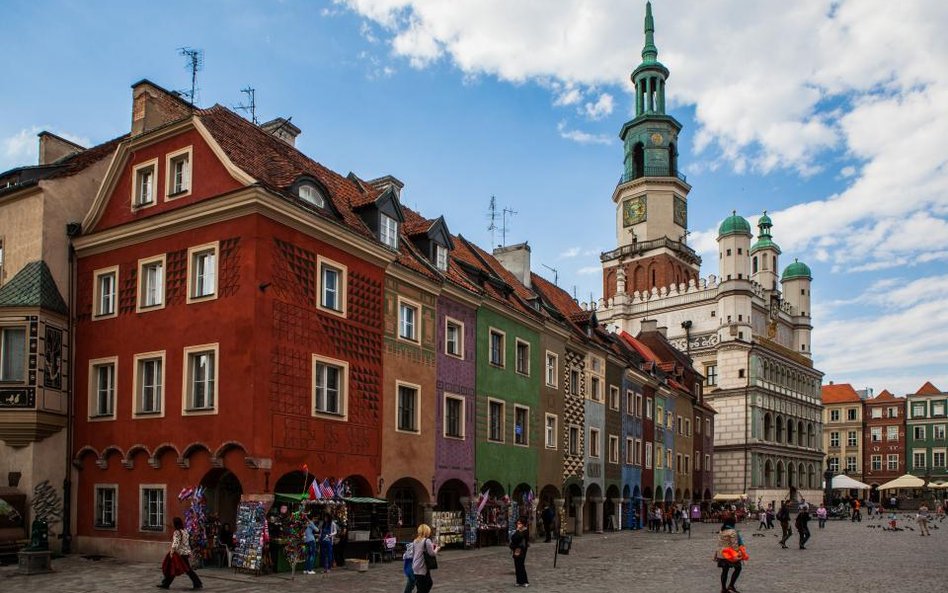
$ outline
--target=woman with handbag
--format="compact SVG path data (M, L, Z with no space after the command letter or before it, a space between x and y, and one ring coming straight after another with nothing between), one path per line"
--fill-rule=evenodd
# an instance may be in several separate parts
M719 535L719 546L715 553L714 558L721 570L720 580L721 584L721 593L738 593L735 584L742 570L742 565L747 556L739 534L736 529L734 515L727 514L723 520ZM733 570L729 581L727 576Z
M417 528L416 537L413 541L413 549L412 568L418 593L430 593L433 583L430 572L438 567L437 562L438 547L431 540L431 527L421 522Z
M512 551L512 555L516 574L516 585L519 587L528 587L529 585L527 574L525 568L525 560L529 544L526 521L522 516L516 520L516 529L512 535L509 545Z
M192 581L193 589L199 589L203 588L202 582L190 566L189 559L191 552L188 533L184 528L183 520L179 516L173 519L174 532L169 552L162 567L164 578L157 588L168 589L176 576L186 573Z

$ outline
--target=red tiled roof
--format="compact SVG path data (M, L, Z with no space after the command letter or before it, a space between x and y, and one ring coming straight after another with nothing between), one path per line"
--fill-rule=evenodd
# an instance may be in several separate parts
M830 384L822 386L822 398L823 404L848 403L854 403L861 402L859 396L850 384Z
M531 297L533 296L525 287L512 285L508 279L519 284L515 277L509 274L503 277L497 268L504 268L494 257L459 235L456 241L452 255L460 261L473 268L479 270L487 276L498 280L511 287L512 293L508 294L500 289L493 283L488 281L483 283L480 287L484 294L495 301L503 303L519 312L527 313L534 318L542 314L529 306L519 295L525 293Z
M892 401L896 401L900 399L891 394L888 390L884 389L883 391L879 393L876 397L872 399L869 403L876 403Z
M48 176L47 179L51 179L70 176L75 174L81 171L102 159L110 156L116 149L120 143L128 137L128 133L106 142L82 151L66 158L57 164L65 165L64 168Z
M631 335L624 331L619 332L619 337L635 349L647 361L654 363L660 363L659 357L646 345Z
M927 382L919 388L915 395L940 395L942 392L929 381L925 381Z
M327 190L334 207L340 214L346 226L365 236L373 236L353 209L357 204L377 198L378 190L360 185L356 179L342 176L316 162L297 150L224 107L216 105L210 108L196 111L201 121L234 164L265 186L282 193L302 175L308 175L318 180Z

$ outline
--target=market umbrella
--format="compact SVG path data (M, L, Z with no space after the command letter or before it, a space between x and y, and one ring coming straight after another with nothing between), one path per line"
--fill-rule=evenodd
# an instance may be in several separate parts
M746 494L737 494L739 493L732 494L718 493L720 494L715 494L712 500L717 501L732 501L739 500L745 498Z
M869 485L845 475L837 475L832 478L832 489L870 489Z
M883 490L905 488L922 488L925 484L925 480L910 474L906 474L902 476L879 486L878 490Z
M929 488L938 489L948 489L948 482L929 482L928 485Z

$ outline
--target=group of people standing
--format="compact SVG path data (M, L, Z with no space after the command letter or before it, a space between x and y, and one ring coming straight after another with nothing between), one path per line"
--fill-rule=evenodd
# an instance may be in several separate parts
M811 517L808 504L804 502L799 505L797 515L794 521L794 526L797 530L799 541L799 549L805 550L807 541L810 539L811 535L809 528L809 524ZM792 535L792 530L790 526L791 514L788 501L782 501L780 508L776 514L776 519L780 523L782 531L782 536L780 544L783 549L788 549L786 543Z
M663 508L658 505L654 505L647 511L648 525L648 530L652 532L683 533L689 530L690 526L690 520L686 509L676 504Z
M332 569L334 562L334 546L340 543L339 528L329 513L325 513L318 524L307 518L304 533L304 544L306 548L306 555L304 567L304 574L316 574L315 569L317 546L319 553L319 557L323 572L327 573Z

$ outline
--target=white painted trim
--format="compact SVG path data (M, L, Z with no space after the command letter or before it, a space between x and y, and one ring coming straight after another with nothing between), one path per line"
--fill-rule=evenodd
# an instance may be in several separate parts
M442 411L442 434L444 438L461 441L466 440L466 399L462 396L446 392L443 394ZM448 418L447 411L447 401L450 400L460 401L460 435L451 435L447 433Z
M92 422L113 421L117 418L118 398L119 359L118 356L113 356L88 360L87 400L87 421ZM95 410L97 403L98 388L97 381L97 375L94 371L95 367L112 364L114 368L113 376L112 415L96 415Z
M183 347L182 372L181 408L182 416L196 416L217 415L220 407L219 396L220 391L219 384L221 374L220 369L219 343L210 343L206 344ZM213 352L214 358L214 387L212 395L213 406L209 408L203 408L197 409L189 407L191 397L190 356L198 353Z
M192 179L193 181L193 144L180 149L166 154L165 161L165 183L164 202L173 201L191 195L193 190ZM178 193L172 195L171 191L173 180L173 176L172 161L183 155L187 155L186 164L186 173L187 179L185 183L187 189Z
M166 484L139 484L138 509L138 531L142 533L162 533L167 530L168 504L168 494ZM163 492L162 519L162 527L160 530L156 529L144 529L144 489L161 489Z
M530 407L525 405L514 403L513 408L514 408L513 423L513 445L520 447L530 447L531 442L530 419L530 414L531 410ZM523 443L517 443L516 433L517 417L516 415L518 410L526 410L526 421L523 429L526 431L525 437Z
M317 263L316 270L317 274L316 283L317 294L316 295L316 304L318 309L329 314L345 318L347 317L348 287L348 266L328 258L321 255L317 255ZM333 309L323 305L323 266L334 269L339 272L339 277L337 295L337 299L340 309Z
M217 299L219 295L219 273L220 269L219 246L219 241L213 242L195 246L189 248L187 254L186 304L198 303ZM203 296L193 296L193 289L194 256L207 252L212 252L214 259L214 285L211 293Z
M465 360L465 324L461 321L445 315L444 324L445 339L444 350L445 355L461 360ZM452 324L458 326L459 330L458 335L458 345L459 353L455 354L448 351L448 341L447 336L448 334L447 327Z
M422 332L421 324L422 320L422 308L421 304L413 300L397 295L397 316L396 339L414 345L420 345ZM415 310L415 317L413 325L414 337L404 337L402 334L402 306L404 305Z
M397 433L408 434L418 436L422 435L421 417L422 395L422 390L420 385L396 380L395 385L395 430ZM415 391L415 430L400 428L399 423L400 416L399 412L400 392L400 387L406 387Z
M167 267L166 254L162 253L160 255L139 259L138 263L136 301L136 312L141 313L164 309L166 305ZM147 306L143 305L144 291L143 291L145 279L143 272L144 267L160 261L162 271L161 278L161 299L159 304Z
M130 206L132 211L135 212L150 208L158 204L159 159L157 157L132 166L130 177L131 192L130 199ZM145 204L139 204L138 197L138 192L139 186L138 179L139 171L149 168L152 168L152 199L151 203Z
M118 483L95 483L93 491L93 519L91 527L94 531L118 531L119 526L120 512L119 504L120 488ZM110 527L99 526L97 522L97 513L98 509L97 500L98 489L110 489L114 491L114 525Z
M487 416L485 441L489 443L506 443L506 438L505 430L506 428L506 401L497 398L487 397ZM491 403L498 403L501 407L501 414L500 416L501 424L499 432L500 434L500 440L491 439Z
M93 310L92 321L98 321L117 317L119 308L119 289L120 267L117 265L98 269L93 271L94 282L93 287ZM99 281L100 277L105 276L110 274L114 274L114 286L113 309L112 313L106 314L100 314L98 313L101 302L101 294Z
M140 419L161 418L165 417L167 385L166 378L167 365L166 362L166 351L162 350L135 354L133 357L133 378L132 401L132 415L133 419ZM161 394L158 402L159 412L139 412L140 361L160 359L161 363Z
M349 362L322 356L314 353L312 355L310 368L311 380L311 401L310 412L313 417L337 421L348 421L348 415L349 407L348 403L349 397ZM340 383L340 387L343 392L340 398L340 404L342 408L342 414L337 414L326 412L320 412L316 410L316 367L317 363L321 363L331 366L339 367L342 374L342 379Z

